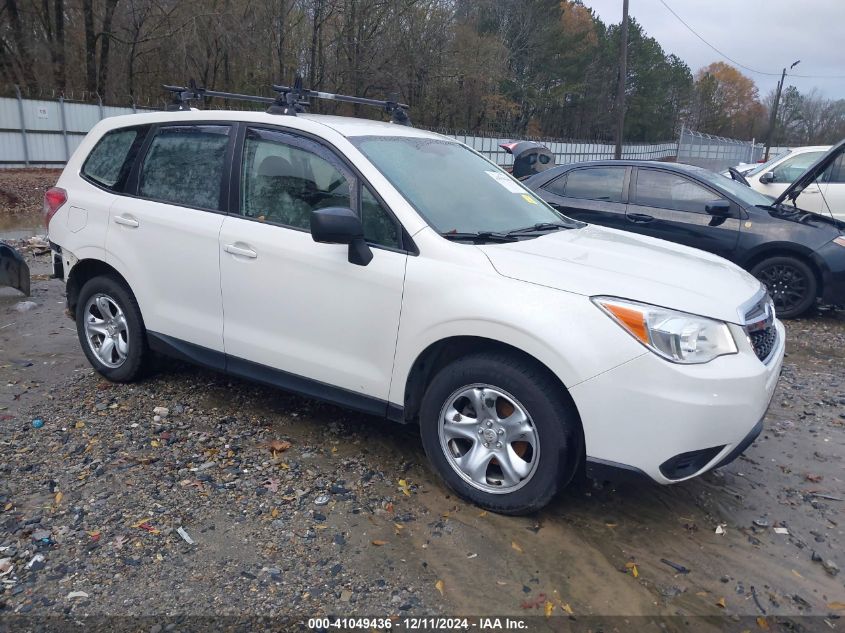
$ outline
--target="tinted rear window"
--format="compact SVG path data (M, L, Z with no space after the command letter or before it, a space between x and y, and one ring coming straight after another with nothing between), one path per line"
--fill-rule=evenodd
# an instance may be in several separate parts
M127 179L136 155L146 135L147 127L136 127L114 130L104 135L88 156L82 168L82 175L89 180L102 187L115 191L121 191Z
M579 169L569 172L567 176L564 195L568 197L611 202L622 202L625 173L625 168L619 167L596 167L598 168Z

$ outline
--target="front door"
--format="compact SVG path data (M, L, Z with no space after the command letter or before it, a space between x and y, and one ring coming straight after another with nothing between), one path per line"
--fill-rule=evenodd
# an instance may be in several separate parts
M233 372L362 409L385 413L401 308L407 254L400 249L400 226L380 202L333 152L314 141L273 129L248 128L243 141L237 215L225 218L220 236L220 254L227 367ZM310 214L315 209L340 206L352 208L362 216L367 240L375 254L368 266L351 265L345 245L314 243L310 233ZM366 401L373 398L383 401L385 410L377 411L379 404Z
M730 217L715 217L706 212L706 204L725 198L718 193L678 173L654 168L638 167L632 177L632 192L627 214L628 230L701 249L729 259L733 255L738 241L740 224L740 209L732 202Z

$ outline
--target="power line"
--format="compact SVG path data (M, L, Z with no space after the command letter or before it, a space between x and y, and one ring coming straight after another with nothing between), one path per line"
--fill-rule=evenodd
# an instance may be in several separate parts
M665 0L660 0L661 4L692 33L705 44L721 56L737 66L755 74L770 76L778 76L781 74L757 70L741 63L724 53L702 37L667 4ZM845 76L815 75L810 75L790 74L789 77L815 79L845 79Z

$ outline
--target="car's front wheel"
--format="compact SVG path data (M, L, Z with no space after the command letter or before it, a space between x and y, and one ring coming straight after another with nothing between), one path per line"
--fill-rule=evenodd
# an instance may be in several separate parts
M800 316L814 305L817 295L818 285L815 275L809 265L803 261L794 257L786 256L776 256L765 259L754 266L750 272L765 285L774 303L777 315L782 318L794 318Z
M423 445L430 460L444 481L461 496L486 509L505 514L525 514L542 508L572 478L578 457L576 451L577 416L561 385L540 366L506 354L482 353L459 359L440 370L428 386L420 412L420 422Z
M144 326L140 310L132 293L123 283L109 276L98 276L87 281L81 289L76 306L75 316L78 336L84 352L92 366L107 379L117 382L129 382L139 377L145 369L149 354Z

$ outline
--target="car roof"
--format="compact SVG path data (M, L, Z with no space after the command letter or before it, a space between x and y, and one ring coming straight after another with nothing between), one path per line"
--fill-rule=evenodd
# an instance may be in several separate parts
M305 120L325 126L346 137L369 136L387 136L444 139L441 135L421 129L391 123L351 117L311 114L305 113L294 116L274 114L257 111L219 110L192 110L142 112L105 119L108 129L147 124L178 123L182 121L239 121L269 125L277 125L298 128L297 120Z
M703 168L687 164L670 162L626 159L617 160L613 159L607 159L603 160L598 160L564 164L565 165L559 165L544 171L531 178L539 180L544 176L549 177L558 175L575 168L588 167L601 167L605 166L616 167L622 167L635 166L664 169L668 170L693 174L707 170Z

